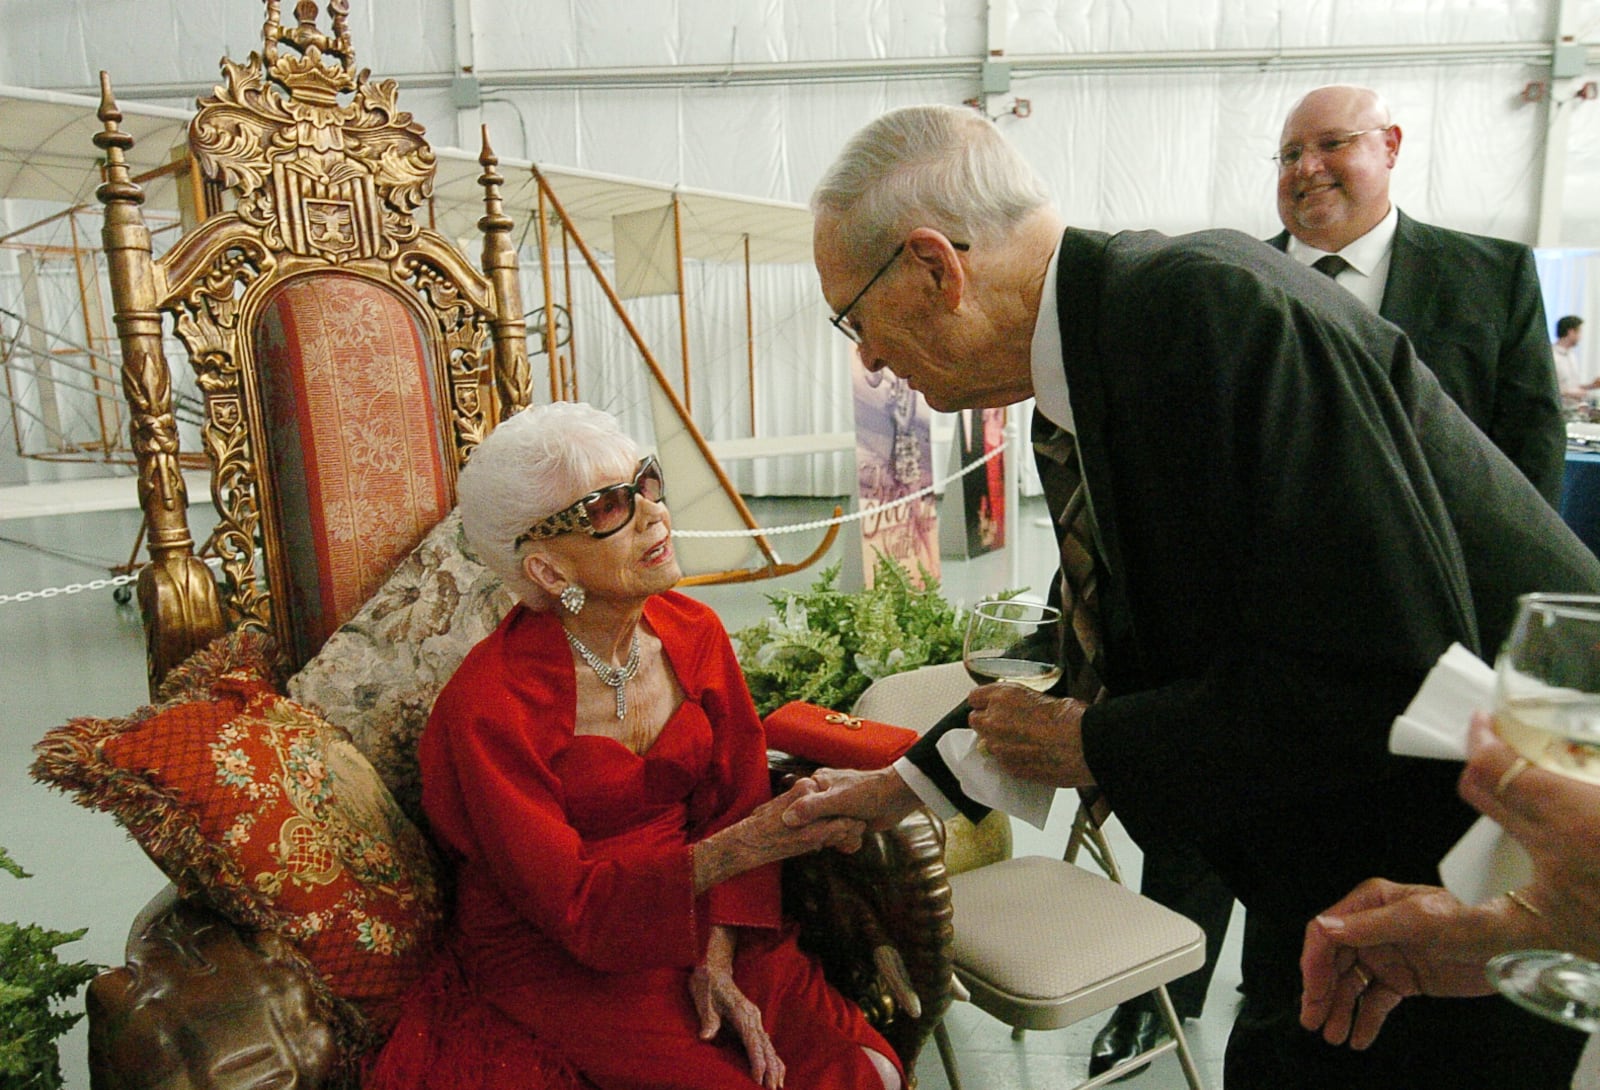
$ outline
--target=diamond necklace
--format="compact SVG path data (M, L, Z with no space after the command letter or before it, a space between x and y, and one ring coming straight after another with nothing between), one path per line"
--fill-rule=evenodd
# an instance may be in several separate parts
M615 666L603 661L588 648L570 631L563 628L566 638L571 646L594 672L602 683L616 691L616 716L619 721L625 718L627 704L625 686L637 674L640 658L640 639L636 628L632 638L629 658L623 666Z

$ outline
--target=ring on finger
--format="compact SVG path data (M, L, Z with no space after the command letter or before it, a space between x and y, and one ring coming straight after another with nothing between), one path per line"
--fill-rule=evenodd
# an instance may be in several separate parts
M1515 780L1531 766L1528 759L1519 754L1501 775L1496 783L1493 792L1497 798L1503 797Z
M1360 963L1352 966L1352 971L1360 982L1363 993L1372 986L1373 979Z

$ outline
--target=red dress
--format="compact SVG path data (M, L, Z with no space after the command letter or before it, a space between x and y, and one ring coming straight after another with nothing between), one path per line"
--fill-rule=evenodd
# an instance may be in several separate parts
M574 734L575 672L558 619L518 607L470 653L437 700L420 745L425 807L433 837L456 866L452 969L429 978L428 1018L404 1021L380 1060L374 1086L427 1085L393 1072L425 1070L448 1055L455 1087L473 1070L475 1082L528 1086L528 1071L507 1070L460 1037L482 1037L482 1052L503 1054L519 1035L554 1053L599 1088L753 1088L744 1048L731 1029L704 1043L687 984L714 923L738 927L734 980L758 1008L793 1087L882 1089L862 1046L899 1061L857 1008L828 986L780 918L778 864L756 869L693 897L690 846L743 817L770 796L763 731L725 631L709 607L670 592L648 600L645 613L686 696L644 756L608 737ZM450 1020L449 1041L426 1040Z

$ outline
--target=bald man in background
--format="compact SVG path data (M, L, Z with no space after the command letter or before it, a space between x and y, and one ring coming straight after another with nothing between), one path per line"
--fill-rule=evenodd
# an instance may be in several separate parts
M1284 124L1279 150L1278 211L1286 230L1268 241L1304 264L1313 265L1334 254L1347 266L1334 277L1338 284L1402 329L1447 393L1555 507L1559 502L1565 450L1565 430L1533 254L1527 245L1423 224L1402 213L1390 200L1389 181L1401 148L1402 132L1381 96L1369 88L1335 85L1312 90L1293 107Z
M1371 309L1401 328L1451 399L1501 449L1553 507L1559 507L1565 452L1565 427L1533 255L1526 245L1423 224L1402 213L1390 198L1390 182L1404 135L1380 94L1368 88L1334 84L1310 91L1292 107L1283 125L1278 154L1277 205L1284 231L1267 242L1328 276ZM1145 855L1141 892L1200 923L1207 936L1207 965L1168 987L1180 1016L1198 1018L1228 923L1233 898L1194 850L1169 844ZM1153 1005L1142 997L1123 1005L1095 1038L1089 1073L1098 1074L1166 1036ZM1253 976L1247 959L1244 970L1247 993Z

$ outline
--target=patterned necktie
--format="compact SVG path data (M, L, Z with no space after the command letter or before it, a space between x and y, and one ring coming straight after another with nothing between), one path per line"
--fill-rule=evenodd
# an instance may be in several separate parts
M1057 534L1061 551L1060 594L1062 613L1062 656L1068 675L1067 695L1090 704L1106 695L1103 680L1103 651L1097 555L1094 526L1074 437L1036 413L1033 423L1034 445L1049 508L1057 512Z
M1311 267L1331 279L1336 279L1339 274L1352 267L1347 260L1336 254L1328 254L1316 260Z

